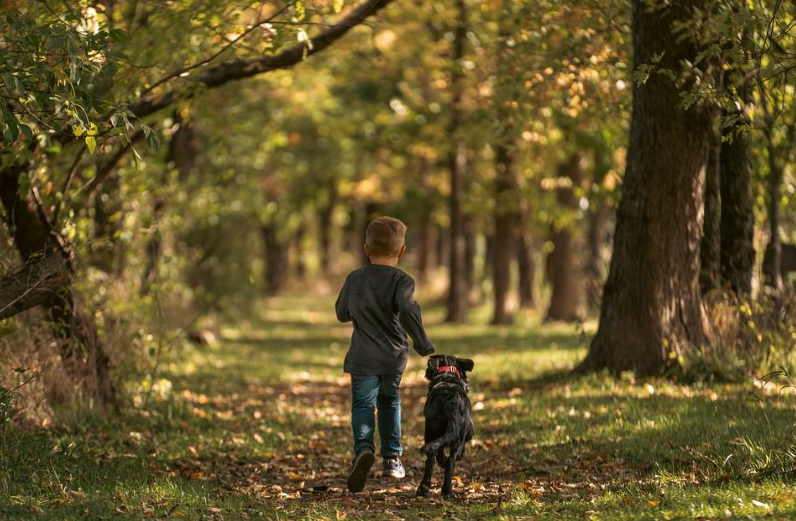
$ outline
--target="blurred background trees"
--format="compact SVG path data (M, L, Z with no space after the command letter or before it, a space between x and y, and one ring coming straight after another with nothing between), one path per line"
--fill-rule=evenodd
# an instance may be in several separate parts
M363 264L363 230L374 215L393 214L409 225L408 256L402 266L419 279L424 301L444 304L447 322L473 321L469 308L489 305L491 323L503 326L521 314L577 323L599 316L599 330L581 370L681 371L690 361L735 356L752 337L763 360L788 337L791 317L770 321L775 331L762 334L757 316L780 316L796 258L792 245L793 59L792 2L613 1L425 2L391 0L239 3L184 0L161 4L120 0L95 3L15 0L0 7L0 116L3 134L1 184L5 277L0 282L0 310L9 354L17 337L46 320L64 368L79 382L79 394L114 402L125 371L153 373L171 338L184 338L201 321L244 313L268 296L291 290L332 294L345 272ZM715 313L729 318L719 332ZM48 352L48 341L26 347Z

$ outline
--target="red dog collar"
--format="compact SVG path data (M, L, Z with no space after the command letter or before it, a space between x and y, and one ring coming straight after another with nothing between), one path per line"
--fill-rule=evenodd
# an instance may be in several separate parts
M454 373L457 377L462 378L460 372L457 367L453 366L442 366L437 369L437 374L445 373L447 372Z

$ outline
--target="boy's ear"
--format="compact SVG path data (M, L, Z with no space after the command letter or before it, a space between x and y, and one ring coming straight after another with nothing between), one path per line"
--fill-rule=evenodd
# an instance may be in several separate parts
M365 254L368 259L370 259L371 255L370 249L368 245L364 243L363 247Z
M406 251L406 245L403 245L397 256L398 259L401 259L404 255Z
M465 371L468 372L472 371L474 367L474 361L470 359L467 359L457 358L457 365L460 369Z

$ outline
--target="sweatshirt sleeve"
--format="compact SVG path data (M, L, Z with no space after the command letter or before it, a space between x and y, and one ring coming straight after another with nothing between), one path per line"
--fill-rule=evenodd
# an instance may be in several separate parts
M426 356L432 354L435 350L434 346L428 337L423 327L420 307L414 299L415 282L411 277L407 276L399 280L396 290L396 304L399 311L399 319L402 326L413 341L413 348L422 356Z
M335 306L337 319L341 322L348 322L352 320L349 309L349 279L347 278L341 290L336 302Z

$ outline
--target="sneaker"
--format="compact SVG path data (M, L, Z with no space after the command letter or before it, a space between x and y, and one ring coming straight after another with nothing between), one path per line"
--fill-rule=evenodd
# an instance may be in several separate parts
M383 471L382 475L386 477L390 477L398 479L401 479L405 477L405 470L399 458L395 457L391 458L385 458L383 461Z
M372 450L368 449L363 449L355 457L352 468L347 479L347 487L350 492L359 492L363 490L367 481L368 475L371 468L375 461L375 456Z

